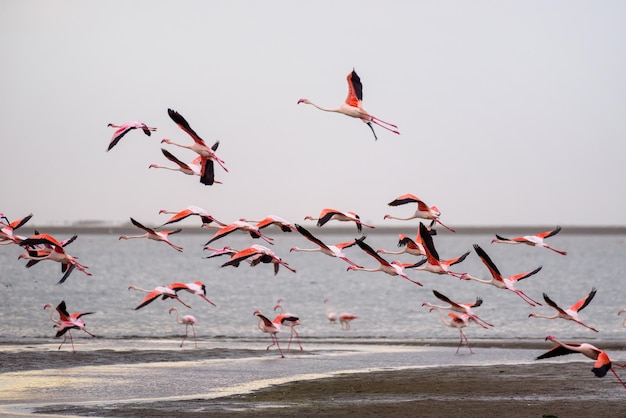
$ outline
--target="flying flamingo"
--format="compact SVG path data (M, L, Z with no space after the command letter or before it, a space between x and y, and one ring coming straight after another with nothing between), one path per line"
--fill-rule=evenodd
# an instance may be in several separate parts
M53 246L49 245L44 245L44 247L29 247L26 254L21 257L29 259L29 260L25 266L26 268L30 268L41 261L45 260L50 254L53 250ZM59 241L62 247L65 247L71 243L78 238L78 235L74 235L66 240ZM35 235L39 235L39 231L35 230ZM21 237L20 242L27 238ZM64 272L67 270L63 267L62 270Z
M189 124L182 115L172 109L168 109L168 114L173 121L184 131L192 137L194 143L190 145L180 144L165 138L161 142L192 150L202 157L201 165L200 182L207 185L212 185L214 182L214 172L213 161L216 161L227 173L228 171L224 165L224 161L219 158L215 153L219 145L219 141L217 141L209 148L203 139L191 128Z
M14 243L19 244L23 238L18 236L14 235L14 231L22 226L32 218L33 214L32 213L24 217L15 221L11 222L2 214L1 218L5 220L6 224L4 222L0 222L0 243L4 243L5 240L8 243Z
M173 248L182 253L183 248L172 244L169 240L169 235L177 233L183 229L179 229L171 231L156 231L153 229L144 226L140 223L131 217L130 219L133 225L145 231L145 233L141 235L121 235L118 239L124 239L145 238L166 243Z
M420 229L419 227L417 233L414 240L407 236L403 234L399 234L398 248L399 246L403 249L398 251L393 251L382 249L377 250L378 253L387 254L394 254L396 255L405 253L416 256L426 256L426 251L423 246ZM428 228L427 226L428 233L431 235L436 235L437 230L432 229L434 222L433 220Z
M265 333L269 334L272 340L272 344L268 345L266 349L267 350L274 345L276 345L279 351L282 359L284 355L280 347L276 334L282 330L280 323L275 323L270 320L265 316L264 316L260 310L256 310L252 313L259 318L257 325L260 330Z
M313 235L307 230L299 224L295 224L297 230L306 238L318 246L317 248L307 249L296 247L292 247L289 251L306 252L320 252L329 256L339 258L345 261L351 265L359 266L347 258L343 252L344 248L348 248L356 244L356 240L340 243L333 245L327 245Z
M274 215L270 215L258 221L254 221L242 218L238 220L250 223L255 223L259 230L270 226L275 225L280 228L282 232L290 232L296 229L295 226L288 221L284 219Z
M340 113L353 118L358 118L369 126L376 141L377 139L372 123L398 135L397 126L391 123L382 120L369 114L362 106L363 95L362 92L362 84L360 78L354 70L347 76L348 88L348 95L345 101L337 108L325 108L318 105L305 98L298 100L297 104L303 103L311 105L322 111Z
M188 163L183 162L167 150L162 148L161 150L165 157L170 161L177 165L176 167L165 166L157 164L150 164L148 168L166 169L167 170L180 172L186 175L197 176L202 177L202 157L200 156L196 157L195 159ZM209 184L205 181L206 182L202 184L209 185L216 183L221 184L221 181L213 180L213 183Z
M399 276L411 282L420 286L424 286L420 282L413 280L403 272L404 268L409 267L414 265L414 263L401 263L398 261L389 262L380 256L376 251L363 241L363 237L362 239L355 240L356 244L365 252L374 258L379 262L379 266L375 268L368 268L352 265L348 266L347 270L356 270L370 272L374 272L381 271L393 276Z
M325 305L326 316L328 320L332 323L336 323L336 322L338 318L337 313L333 311L331 311L327 303L329 299L325 297L323 301Z
M242 250L232 255L230 259L222 265L222 267L231 266L238 267L241 262L249 258L253 258L250 263L253 267L261 263L270 263L274 265L274 275L277 274L281 265L294 273L297 271L292 268L272 251L268 248L260 245L252 245L252 246Z
M203 299L213 306L216 306L216 304L209 300L206 296L206 288L205 284L199 281L195 281L188 283L178 283L180 282L171 283L168 287L176 292L183 290L196 295Z
M561 318L573 321L583 326L596 332L598 332L598 330L581 322L579 317L578 312L586 307L594 297L596 293L596 289L592 287L592 291L586 296L571 306L567 309L562 309L545 293L543 293L543 297L548 305L557 310L557 313L551 316L547 316L534 313L530 313L529 317L552 319Z
M134 129L141 129L147 136L151 136L151 131L156 131L157 129L152 127L148 127L145 123L138 121L132 121L126 123L122 125L117 125L109 122L108 127L118 128L114 133L108 146L107 152L111 150L127 133Z
M464 341L471 354L473 354L468 340L462 329L469 326L469 322L471 318L468 314L464 313L458 315L454 313L447 313L451 320L446 321L441 309L437 308L440 318L441 322L445 325L452 328L458 328L460 335L460 341L456 351L457 354Z
M488 280L479 279L468 274L465 274L459 278L466 280L474 280L482 283L489 284L501 289L509 290L516 294L527 303L531 306L542 305L531 298L522 291L515 288L514 284L521 280L529 277L539 272L542 268L542 265L532 271L518 274L507 277L503 277L495 264L482 248L475 243L473 247L485 266L486 266L492 275L492 279Z
M622 315L620 314L626 312L626 308L623 308L618 311L618 315ZM623 326L626 327L626 317L623 322Z
M63 247L73 241L74 237L61 243L49 234L35 234L21 241L19 245L26 247L27 253L18 255L18 259L26 258L35 261L49 260L61 263L63 276L56 284L63 284L75 268L88 276L93 276L87 269L88 267L78 262L77 258L68 254ZM34 263L28 262L27 267L31 267ZM44 248L37 248L38 245L44 245Z
M478 297L474 303L460 303L453 301L436 290L433 290L433 294L442 301L450 305L446 306L434 305L428 302L424 302L421 306L426 306L430 308L430 312L434 309L452 310L453 311L468 315L475 322L485 329L494 326L480 318L471 310L473 308L481 306L483 302L482 298Z
M281 303L282 299L279 299L277 305L274 306L274 311L279 310L279 312L272 322L276 324L280 324L282 326L289 326L291 330L290 337L288 345L288 352L290 348L294 333L301 351L303 350L297 330L296 331L295 326L302 324L301 323L298 317L291 313L284 313L283 310L284 309Z
M212 242L225 236L237 230L241 231L248 232L250 236L254 239L262 238L264 240L269 244L272 244L273 238L267 236L260 232L258 227L247 222L241 221L236 221L219 229L205 244L206 247Z
M562 255L566 255L568 253L565 251L561 251L553 248L544 243L544 239L555 235L562 229L558 226L553 230L540 233L533 235L529 235L520 237L510 238L505 238L501 236L496 234L496 238L491 241L493 243L518 244L525 244L531 246L543 247L549 249Z
M342 212L334 209L324 208L320 213L318 217L316 218L310 215L305 217L304 220L317 220L317 226L321 227L331 220L346 222L355 222L358 232L362 232L362 227L364 226L368 228L375 228L374 226L368 225L361 221L359 215L354 212Z
M617 374L613 368L612 363L606 352L588 343L583 343L569 342L565 343L558 340L553 336L550 335L545 338L558 344L545 353L537 357L536 360L548 358L575 353L580 353L591 359L596 361L592 370L595 375L600 378L605 376L609 370L612 371L620 383L626 388L626 384L622 380ZM615 363L620 367L626 367L623 365Z
M179 312L176 307L172 307L168 310L170 315L174 310L176 313L176 322L182 325L186 325L186 332L179 346L182 347L184 342L188 335L188 327L191 326L193 333L194 338L195 348L197 348L197 339L194 324L198 321L195 317L191 315L184 315L179 318Z
M347 312L343 312L339 314L339 319L342 331L343 330L351 330L351 321L359 318L358 316L352 313Z
M173 215L163 224L160 227L181 221L191 216L198 216L202 222L202 226L207 226L214 222L218 225L222 227L227 225L219 221L211 215L204 209L200 207L191 205L180 211L172 211L164 209L160 210L158 214L169 214Z
M158 286L151 290L143 289L138 287L134 285L130 285L127 290L135 290L143 292L148 294L140 301L140 304L133 310L137 310L149 304L160 297L164 300L169 299L167 298L175 299L188 308L192 308L185 303L177 296L177 292L171 288L167 286Z
M56 308L60 318L57 320L52 317L52 311L50 314L50 319L55 323L54 328L58 329L55 338L65 337L58 348L60 350L62 346L66 341L67 336L66 333L69 334L73 352L76 352L74 347L73 338L71 332L72 329L80 329L92 337L96 337L95 335L86 330L86 326L81 317L85 315L93 314L93 312L77 312L70 315L67 310L65 302L63 300ZM49 303L44 305L44 310L53 306Z
M429 207L425 202L416 196L411 194L406 194L398 197L389 203L387 204L390 206L398 206L413 203L417 203L417 208L415 212L408 217L398 217L388 214L384 215L384 219L409 220L418 218L435 221L452 232L456 231L442 223L439 218L441 213L436 206Z
M443 275L450 275L454 277L461 278L465 273L454 272L450 270L451 266L461 263L469 255L469 251L453 259L445 260L440 259L434 244L432 237L427 228L421 221L419 226L420 230L419 233L422 240L423 249L426 253L426 258L408 267L414 269L427 271L431 273ZM418 245L415 242L414 245Z
M202 249L205 250L211 251L211 252L208 256L204 257L205 259L217 257L225 255L231 255L235 254L239 251L230 246L225 246L221 248L215 248L208 246L206 246Z

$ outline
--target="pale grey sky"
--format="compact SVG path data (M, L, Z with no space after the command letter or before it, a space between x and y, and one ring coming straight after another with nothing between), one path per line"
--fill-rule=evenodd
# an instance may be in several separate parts
M275 214L296 223L326 207L357 212L365 222L398 226L400 221L382 221L385 213L408 216L415 207L387 207L388 201L409 192L440 208L443 222L451 226L539 224L544 225L625 225L626 201L624 164L626 129L626 3L619 1L327 1L305 2L283 1L45 1L5 1L0 4L0 41L2 56L0 98L2 151L0 211L13 220L33 212L32 225L59 224L90 219L125 223L131 216L149 226L164 221L159 209L179 210L192 204L202 207L224 222ZM222 185L202 186L197 179L169 171L147 169L151 163L167 163L160 152L162 138L192 142L168 117L167 108L178 110L207 142L221 141L218 152L231 172L215 171ZM399 125L400 137L379 129L376 143L366 125L342 115L322 112L296 101L305 97L323 106L336 107L347 97L346 75L355 67L364 84L364 107L372 114ZM159 129L149 138L137 131L129 132L111 152L105 152L113 132L106 124L140 120ZM191 151L163 145L186 162L196 157Z

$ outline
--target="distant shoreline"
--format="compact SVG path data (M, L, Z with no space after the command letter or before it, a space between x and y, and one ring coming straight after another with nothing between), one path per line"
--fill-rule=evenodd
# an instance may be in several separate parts
M76 225L26 226L20 229L21 233L30 226L38 231L53 234L119 234L131 232L137 228L130 223L126 225ZM556 226L522 226L503 225L499 226L454 226L457 234L496 234L527 235L550 230ZM562 226L561 235L572 234L602 234L619 235L626 234L626 226ZM374 229L368 229L364 231L367 235L393 233L405 233L412 228L417 229L418 223L405 224L407 225L387 226L378 226ZM312 224L310 228L317 234L345 233L346 231L354 233L356 229L352 226L325 226L321 229ZM198 233L205 234L212 231L212 229L197 227L179 227L171 226L159 229L168 230L181 228L183 233ZM438 229L443 233L449 233L442 228Z

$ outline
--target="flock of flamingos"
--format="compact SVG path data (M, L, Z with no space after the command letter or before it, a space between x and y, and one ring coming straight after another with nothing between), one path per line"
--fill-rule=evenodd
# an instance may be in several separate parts
M515 287L518 282L539 272L541 268L504 277L489 255L479 245L472 246L491 275L491 279L483 279L452 270L469 255L469 252L447 261L439 258L433 239L437 232L433 227L436 223L454 232L440 221L440 211L412 194L405 194L387 203L392 207L416 204L415 212L406 218L385 214L385 219L424 219L428 225L420 222L415 238L400 234L398 243L399 251L375 250L365 242L365 235L347 242L332 244L325 243L301 225L291 223L277 216L269 216L256 222L244 218L229 224L221 222L199 207L191 206L177 212L161 211L172 215L166 222L156 228L147 227L131 217L131 223L143 232L138 235L121 235L119 239L144 238L164 243L178 251L184 250L170 241L169 236L182 230L160 230L162 228L193 216L199 217L203 227L215 228L215 233L206 243L204 249L210 252L207 258L222 257L229 259L221 265L238 267L243 261L251 265L270 264L276 275L281 266L295 273L295 270L267 246L256 244L238 251L227 245L219 249L210 245L235 231L248 233L251 238L263 240L267 245L272 245L273 238L265 234L265 228L273 226L284 232L297 232L313 244L312 248L292 247L290 251L317 252L346 261L348 270L385 273L403 278L418 286L422 284L406 275L405 270L420 270L436 274L452 276L462 280L473 280L512 292L532 307L542 304ZM63 284L74 269L91 276L87 268L65 250L77 237L62 240L38 231L27 237L15 234L33 215L12 221L0 212L0 244L17 244L27 251L18 257L27 260L26 267L31 267L41 261L55 261L61 263L63 275L57 284ZM196 157L187 164L162 147L162 153L174 166L151 165L150 168L168 169L199 178L200 183L209 186L220 182L215 179L215 162L227 173L225 162L216 155L219 141L210 146L194 131L184 117L172 109L167 109L171 120L193 139L192 144L180 144L165 138L160 142L194 151ZM434 296L446 305L437 305L425 302L430 311L437 310L441 320L445 325L459 330L460 338L457 353L463 344L472 352L463 329L473 322L484 328L493 326L476 315L473 310L482 304L480 297L471 303L460 303L433 289ZM368 125L377 141L373 124L398 135L397 126L369 114L362 106L362 83L354 70L347 76L348 96L338 108L323 108L307 99L300 99L297 103L309 104L323 111L340 113L360 120ZM580 353L595 361L592 371L598 377L604 377L610 370L626 389L625 384L616 373L606 352L588 343L561 342L553 336L547 336L556 345L536 359L541 359L574 353ZM147 293L135 309L140 309L158 299L172 299L189 308L178 296L178 292L183 291L194 294L214 305L207 297L205 285L198 281L191 283L174 283L145 290L131 285L129 289ZM284 358L277 336L284 326L290 328L290 345L295 334L302 351L298 334L295 328L300 322L296 315L284 313L280 299L274 309L280 311L273 320L258 310L254 311L260 330L270 335L272 342L267 349L275 345ZM74 351L71 329L79 329L89 334L81 317L92 312L69 313L63 300L56 308L56 317L51 304L45 304L44 309L50 308L50 318L57 330L56 337L64 337L59 350L69 334ZM530 313L530 317L569 320L593 331L598 330L583 323L578 314L594 299L597 289L593 289L585 296L567 308L560 307L554 300L544 293L543 300L557 312L551 316ZM550 247L544 240L560 232L560 226L552 230L532 235L510 238L496 235L491 243L522 244L547 249L565 256L567 252ZM317 217L307 216L304 220L314 220L319 228L331 221L354 222L360 234L363 227L374 228L362 222L356 213L324 208ZM120 125L108 124L116 129L106 151L116 146L125 135L134 130L141 130L148 136L157 129L137 120ZM348 258L344 250L354 246L358 247L373 258L376 267L367 268L359 265ZM186 327L181 347L188 336L190 326L195 340L194 317L190 315L179 315L178 308L172 307L168 313L176 313L176 321ZM415 263L388 261L380 254L397 254L406 253L421 258ZM327 312L328 319L333 322L339 319L343 328L349 329L351 320L357 317L352 314ZM445 316L442 311L452 311Z

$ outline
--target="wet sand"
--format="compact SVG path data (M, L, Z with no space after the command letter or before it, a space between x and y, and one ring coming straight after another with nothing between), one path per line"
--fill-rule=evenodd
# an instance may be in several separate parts
M612 375L599 379L592 375L590 362L572 362L574 363L536 365L451 367L351 374L331 378L277 385L248 394L208 400L197 399L181 401L110 405L105 409L98 407L49 407L38 409L37 413L127 417L150 416L154 417L177 416L193 417L208 416L283 416L348 416L371 417L378 416L393 417L416 416L433 417L438 416L491 417L509 416L524 417L558 416L563 417L604 416L621 416L626 409L626 391Z
M610 372L603 378L596 378L591 371L593 362L582 358L575 361L560 363L540 362L522 365L472 366L453 366L339 374L332 377L273 385L244 394L213 398L195 398L179 400L156 400L149 402L108 402L77 405L68 399L63 403L34 408L31 413L70 416L139 417L262 416L292 417L297 416L316 416L403 417L408 416L437 417L445 416L486 417L506 416L527 417L555 416L564 417L595 416L621 416L626 409L626 390ZM109 357L100 353L76 353L82 364L98 364L100 359ZM21 361L29 361L28 369L37 369L38 358L31 357L27 360L18 354L8 359L17 370ZM163 352L142 352L140 361L163 360ZM169 352L168 361L184 360L190 352L178 354ZM51 366L49 353L43 352L40 359L47 367ZM130 358L125 352L125 361L139 360ZM235 357L244 353L232 353Z

